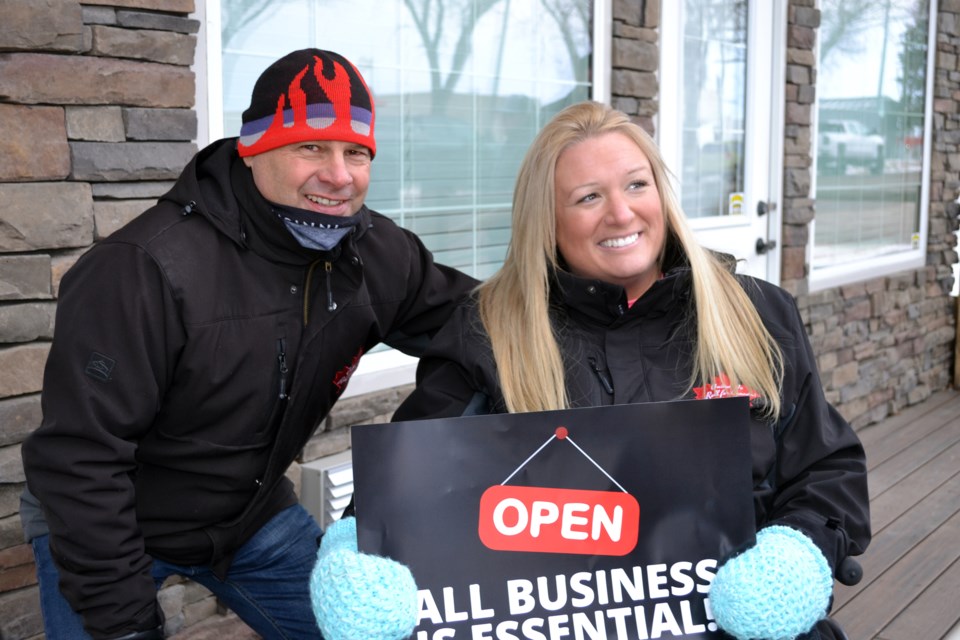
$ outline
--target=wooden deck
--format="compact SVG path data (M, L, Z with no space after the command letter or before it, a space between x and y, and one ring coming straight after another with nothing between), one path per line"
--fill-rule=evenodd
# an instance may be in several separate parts
M859 433L867 451L873 532L873 540L866 553L859 558L865 575L859 584L850 588L837 583L833 615L843 626L850 640L960 640L960 392L951 390L938 393L922 403L880 423L864 428ZM253 640L259 637L233 615L223 618L217 616L172 637L178 640L210 640L228 637L237 640Z
M836 586L833 615L842 625L851 640L960 640L960 393L949 389L885 421L865 428L859 432L867 453L873 539L865 554L859 558L865 572L862 581L854 587Z

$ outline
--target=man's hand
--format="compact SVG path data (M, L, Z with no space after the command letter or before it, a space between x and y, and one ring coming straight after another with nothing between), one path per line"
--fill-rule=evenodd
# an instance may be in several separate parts
M772 526L759 531L755 546L732 558L718 569L708 596L715 619L719 627L739 640L789 640L807 632L827 613L833 586L833 579L829 564L817 546L800 531L782 526Z
M329 527L322 539L315 566L311 576L311 596L315 617L325 640L356 640L360 639L401 640L411 635L417 623L418 611L417 587L412 575L406 566L387 558L358 552L355 517L346 517Z

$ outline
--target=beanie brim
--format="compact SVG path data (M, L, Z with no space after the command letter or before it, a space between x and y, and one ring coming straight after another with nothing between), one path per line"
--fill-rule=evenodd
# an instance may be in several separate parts
M356 143L369 149L372 156L376 154L376 144L373 135L373 113L359 107L350 107L351 119L350 124L334 119L333 108L328 105L308 105L306 121L296 123L292 109L284 109L281 120L275 115L246 123L242 126L238 143L238 152L241 157L251 156L284 146L300 142L331 140Z

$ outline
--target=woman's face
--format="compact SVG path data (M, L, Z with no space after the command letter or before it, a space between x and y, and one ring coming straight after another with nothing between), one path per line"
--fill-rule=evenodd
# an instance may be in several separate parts
M665 239L665 224L659 194L648 158L634 142L624 134L612 132L587 139L565 149L558 158L555 171L556 227L557 246L571 271L578 276L597 279L624 287L630 300L638 298L658 279L660 272L658 261Z

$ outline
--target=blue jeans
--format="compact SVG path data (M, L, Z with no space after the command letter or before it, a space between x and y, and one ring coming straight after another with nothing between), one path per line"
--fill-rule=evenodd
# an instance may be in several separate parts
M302 506L294 505L276 515L239 549L224 582L215 577L208 566L182 566L154 559L152 573L158 589L168 577L175 574L183 576L206 587L265 640L322 639L314 618L310 599L309 578L315 562L321 528ZM85 640L91 637L84 631L81 617L71 609L58 587L59 577L49 549L49 535L36 537L32 542L36 562L42 612L47 640Z

